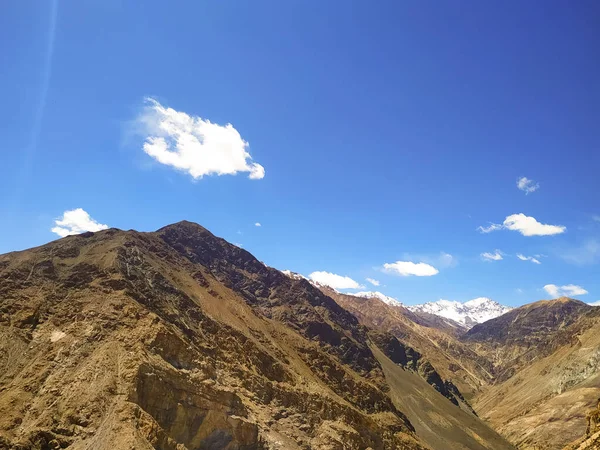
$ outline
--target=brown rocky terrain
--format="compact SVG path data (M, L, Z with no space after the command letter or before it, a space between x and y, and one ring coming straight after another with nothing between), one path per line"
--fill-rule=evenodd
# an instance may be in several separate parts
M389 305L375 298L366 298L343 294L323 288L336 301L354 314L366 326L392 334L404 345L430 361L439 376L457 386L472 405L478 414L520 449L539 450L557 450L574 441L586 446L580 448L600 448L600 430L596 430L596 413L586 414L600 395L600 310L577 300L562 298L550 301L539 301L513 310L499 317L475 326L467 332L462 333L443 320L438 322L417 316L402 306Z
M437 373L432 365L415 362L397 360L399 341L384 332L374 333L329 297L304 280L294 280L266 266L245 251L222 240L196 224L180 222L150 234L112 229L67 237L41 247L0 256L0 449L156 449L163 450L208 449L508 449L513 448L474 415L442 396L444 381L431 382Z
M472 342L481 354L487 356L494 365L497 378L493 386L475 398L473 403L475 410L486 420L519 448L526 449L560 449L584 435L586 428L586 413L595 403L600 394L600 314L597 309L576 300L563 298L555 300L538 302L518 308L500 317L476 326L465 335L465 342Z
M374 298L365 298L342 294L326 288L326 292L342 306L354 314L364 325L390 333L407 345L426 357L431 363L441 377L452 382L468 400L487 387L493 380L493 367L487 358L480 355L472 350L469 345L461 342L458 338L466 330L461 327L451 325L448 319L441 319L434 315L421 313L417 314L401 306L389 305Z

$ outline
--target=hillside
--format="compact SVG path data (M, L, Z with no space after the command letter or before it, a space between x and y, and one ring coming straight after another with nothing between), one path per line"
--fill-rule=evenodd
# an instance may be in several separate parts
M472 414L463 411L411 369L389 359L391 347L378 350L371 331L328 296L303 279L293 279L261 263L249 253L216 237L197 224L183 222L149 233L111 229L67 237L41 247L0 256L0 448L25 450L60 448L99 450L128 448L171 450L196 449L413 449L438 448L439 436L423 431L424 404L434 408L436 429L444 433L445 448L506 449L513 448ZM418 385L410 409L403 401L402 380ZM394 336L379 333L377 341L397 345Z
M325 292L345 308L356 316L365 326L391 333L402 342L418 351L428 359L444 379L452 381L468 400L487 386L492 382L492 366L487 360L470 349L468 345L464 344L456 338L465 330L457 324L453 324L447 320L431 314L410 311L405 307L386 304L374 297L365 298L342 294L326 288Z
M597 309L576 300L562 298L552 301L541 301L518 308L498 318L475 327L465 336L466 342L476 343L479 352L489 357L496 364L497 378L495 385L474 399L475 410L496 429L520 448L543 449L559 449L584 435L586 428L585 414L595 403L600 394L600 332L600 314Z

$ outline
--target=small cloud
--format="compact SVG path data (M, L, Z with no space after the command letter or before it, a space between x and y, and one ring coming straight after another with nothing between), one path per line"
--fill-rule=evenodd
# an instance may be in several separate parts
M490 225L486 227L482 226L477 227L477 231L478 231L485 234L498 230L503 229L503 226L500 224L490 223Z
M238 230L237 232L236 230L236 234L241 235L243 234L242 231Z
M249 145L231 124L219 125L208 120L166 107L151 98L147 98L145 107L137 120L137 124L145 137L143 151L160 163L187 173L196 180L206 175L234 175L240 172L249 172L249 179L262 179L266 173L264 167L254 162L247 150Z
M497 249L496 249L494 253L488 252L482 253L480 254L481 258L485 261L498 261L503 260L503 252Z
M379 286L380 284L381 283L377 280L372 278L366 278L366 282L367 281L373 285L375 286Z
M261 223L257 222L253 225L255 225L255 227L261 227L262 226Z
M438 266L441 268L445 268L454 267L458 265L458 261L456 257L448 253L446 253L442 251L439 256L438 259Z
M571 284L567 285L559 286L553 284L549 284L542 287L546 292L554 298L565 296L569 297L583 295L588 294L587 290L580 286Z
M94 232L107 229L109 225L102 224L91 218L87 212L81 208L70 210L64 212L62 218L56 219L55 224L56 226L51 229L51 231L62 237L70 235L74 235L89 231Z
M529 179L526 177L522 177L517 180L517 188L523 191L527 194L534 192L540 188L539 183L533 181L533 180Z
M566 232L566 227L561 225L551 225L538 222L535 218L520 213L507 216L502 225L493 223L486 227L481 226L476 229L482 233L487 233L501 229L505 229L513 231L517 231L524 236L543 236L560 234Z
M529 261L535 264L541 264L541 263L536 257L530 256L526 256L520 253L516 255L518 259L522 260L523 261Z
M328 286L334 289L354 289L365 288L350 277L339 275L324 271L317 271L312 273L308 276L312 281Z
M438 274L440 271L431 265L422 262L416 263L409 261L397 261L393 263L384 263L383 268L384 272L402 276L432 276Z
M592 218L592 220L596 222L600 222L600 215L593 215Z
M600 300L597 301L588 303L588 305L593 306L600 306Z
M243 245L240 243L235 243L234 241L233 245L240 248L243 248Z
M524 289L518 288L515 290L518 294L523 294L524 291L522 290Z
M458 259L454 256L450 254L443 251L438 252L440 253L421 254L409 253L403 253L401 256L402 260L408 261L412 261L417 260L438 268L443 269L450 268L454 267L458 265Z

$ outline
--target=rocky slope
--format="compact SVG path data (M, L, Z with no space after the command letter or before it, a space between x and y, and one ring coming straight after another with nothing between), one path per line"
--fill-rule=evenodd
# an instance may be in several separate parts
M496 384L475 398L474 405L476 411L499 431L521 449L560 449L583 435L586 428L585 411L590 409L600 395L600 314L596 309L576 300L562 298L557 300L537 302L514 310L498 318L473 328L465 337L466 341L472 343L482 355L486 355L495 364Z
M402 395L398 390L398 380L417 380L421 397L435 406L436 422L450 425L445 448L502 449L512 447L474 416L458 408L415 373L389 358L390 348L378 349L376 341L393 343L394 338L384 333L377 337L351 314L304 279L293 279L259 262L249 253L222 240L196 224L181 222L149 234L111 229L64 238L41 247L0 256L0 449L157 449L161 450L208 449L436 449L435 439L423 431L422 423L412 407L410 414L420 421L418 430L402 410Z
M443 379L449 380L457 386L467 399L471 399L474 395L487 387L493 381L492 365L487 359L479 355L457 339L463 330L460 326L426 313L413 312L404 307L386 304L374 297L365 298L339 293L324 287L324 291L342 306L353 313L365 326L390 333L403 343L425 356Z

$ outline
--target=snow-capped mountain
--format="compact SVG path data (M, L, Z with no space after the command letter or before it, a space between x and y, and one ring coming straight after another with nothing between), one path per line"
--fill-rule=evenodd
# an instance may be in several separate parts
M291 270L282 270L281 272L287 276L293 279L299 280L300 279L304 279L310 281L308 278L298 273L290 271Z
M381 292L375 291L371 291L367 292L360 292L347 294L350 295L366 298L376 298L382 301L387 304L394 306L403 306L403 304L395 298L387 296Z
M481 323L499 316L511 310L512 308L500 304L488 298L481 297L462 303L457 301L441 300L420 305L408 306L407 308L414 312L421 312L433 314L450 319L462 325L467 328L471 328L476 324Z

